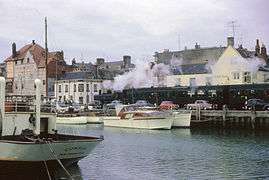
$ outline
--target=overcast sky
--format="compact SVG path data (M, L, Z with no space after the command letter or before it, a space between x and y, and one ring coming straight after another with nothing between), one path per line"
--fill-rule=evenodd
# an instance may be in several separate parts
M30 42L35 39L38 44L44 46L44 17L47 16L48 20L48 43L50 51L60 50L64 51L66 60L69 62L74 57L79 61L83 58L86 62L93 61L98 57L104 57L107 61L119 60L126 54L130 55L135 59L143 60L153 55L155 51L161 51L165 49L177 50L179 47L179 34L180 36L180 45L181 49L194 47L195 42L199 43L201 47L226 45L226 38L232 31L228 24L229 21L236 20L236 44L243 43L244 46L250 49L254 48L256 38L260 38L263 43L269 47L269 17L268 13L269 1L265 0L149 0L77 0L46 0L42 1L36 0L0 0L0 57L1 61L11 54L11 43L16 41L17 49Z

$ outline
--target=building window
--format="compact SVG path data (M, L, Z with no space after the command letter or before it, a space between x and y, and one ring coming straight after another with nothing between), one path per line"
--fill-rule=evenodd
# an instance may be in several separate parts
M21 61L21 64L23 64L23 58Z
M251 83L251 73L249 72L244 72L244 82L247 83Z
M21 85L21 89L24 89L24 85L22 83Z
M46 83L45 79L44 81L43 79L43 85L47 84Z
M15 61L15 64L17 64L17 61Z
M59 101L61 101L62 97L63 96L59 96Z
M84 92L84 84L79 84L78 87L78 92Z
M58 90L60 94L61 92L61 85L59 85L58 89L60 90Z
M79 97L79 104L83 104L83 97Z
M240 73L238 72L234 72L232 73L233 79L240 79Z
M89 85L90 84L86 84L86 91L89 92L90 92Z
M196 86L196 79L194 78L190 78L189 80L189 84L191 87Z
M87 105L89 102L89 95L87 95L86 98L87 98L86 101Z
M98 92L97 88L97 84L94 84L94 92Z
M28 59L27 57L27 63L31 62L30 61L29 57Z
M73 87L74 88L74 92L78 91L77 90L76 91L77 87L75 83Z
M68 92L68 85L65 85L65 92Z

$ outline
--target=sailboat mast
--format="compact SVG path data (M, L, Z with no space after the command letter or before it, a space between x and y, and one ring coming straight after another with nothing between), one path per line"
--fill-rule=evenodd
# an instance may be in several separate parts
M46 76L45 74L46 80L45 79L46 83L45 81L46 86L46 97L48 97L48 70L47 66L48 62L48 54L47 39L47 17L45 17L45 69L46 73L45 71Z

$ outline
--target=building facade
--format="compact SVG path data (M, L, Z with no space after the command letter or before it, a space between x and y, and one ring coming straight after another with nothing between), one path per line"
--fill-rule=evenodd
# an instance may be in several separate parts
M33 95L35 92L34 83L33 83L35 79L40 79L42 82L42 95L45 96L49 95L49 90L53 91L54 84L47 82L46 83L47 78L55 78L55 73L52 73L55 71L59 73L63 71L60 70L56 71L54 66L50 64L55 61L64 61L63 53L62 51L54 52L48 52L48 56L47 65L48 70L46 71L45 49L39 45L33 40L32 43L26 45L17 51L15 42L12 45L12 55L5 60L6 68L7 87L9 94L24 95ZM48 83L48 89L46 88Z
M82 105L89 104L94 102L94 95L102 94L103 89L102 88L102 80L94 79L88 79L82 78L80 79L65 79L59 80L55 82L55 96L58 101L63 102L70 101L81 104Z
M187 64L172 67L173 74L166 77L168 87L179 86L195 86L218 85L227 85L244 84L248 84L267 83L269 78L268 57L266 53L266 49L264 45L262 45L263 51L259 48L259 42L257 39L256 50L254 51L249 51L241 46L235 49L234 45L233 38L229 37L227 46L219 57L214 63L202 64L193 64L185 65Z

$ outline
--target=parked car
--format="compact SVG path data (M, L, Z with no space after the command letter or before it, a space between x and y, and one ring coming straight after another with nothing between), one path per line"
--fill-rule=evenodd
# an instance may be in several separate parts
M116 105L118 105L122 104L122 102L118 100L113 100L113 101L105 106L109 109L115 109Z
M209 103L208 101L202 100L196 100L195 102L191 104L187 104L186 107L188 109L198 109L196 108L200 107L200 109L205 109L203 110L210 109L214 109L215 107L214 105Z
M268 103L261 99L250 99L246 101L245 104L244 108L242 109L251 110L269 110L269 103Z
M73 103L69 106L68 111L69 112L77 113L81 111L81 106L77 103Z
M135 104L133 105L140 107L153 107L154 105L150 103L145 100L137 100Z
M88 104L88 110L97 109L101 109L102 107L101 102L97 100L94 100L94 102Z
M162 101L162 102L159 107L161 110L177 109L180 107L176 104L175 104L171 101Z
M63 113L68 112L69 108L66 104L58 102L56 105L57 112L59 113Z

